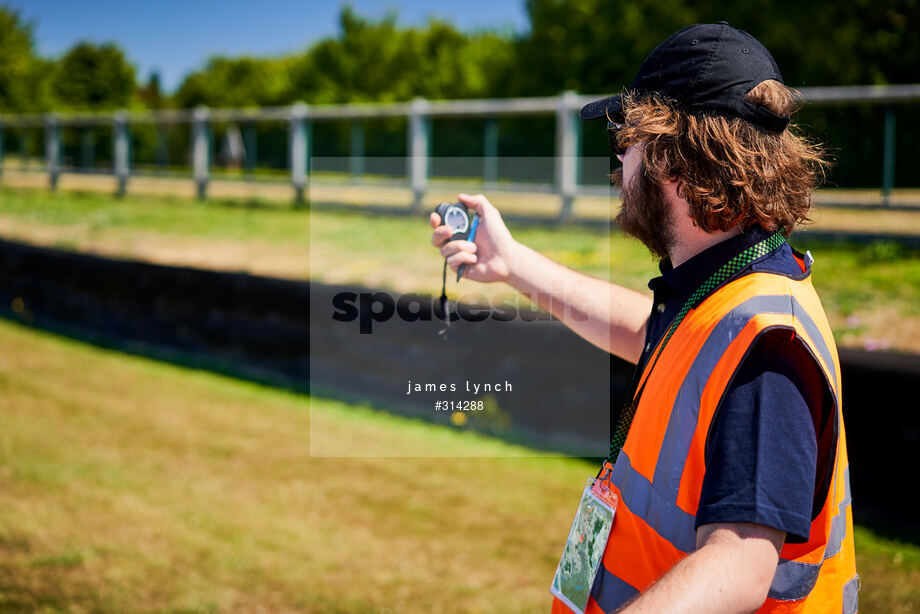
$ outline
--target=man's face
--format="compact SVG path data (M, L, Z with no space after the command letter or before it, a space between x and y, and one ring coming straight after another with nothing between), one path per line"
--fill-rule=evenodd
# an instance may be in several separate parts
M610 175L613 182L621 185L622 201L621 208L616 218L616 223L624 233L641 241L659 259L665 258L673 245L675 232L670 216L670 208L661 185L657 183L646 173L642 159L643 143L638 143L628 147L625 154L616 156L623 163L623 167Z

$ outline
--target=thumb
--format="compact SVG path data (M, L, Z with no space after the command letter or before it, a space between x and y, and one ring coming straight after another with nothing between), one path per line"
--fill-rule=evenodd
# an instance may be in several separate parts
M493 215L493 212L498 212L495 208L484 195L480 194L474 195L470 195L461 193L458 196L459 201L480 215L484 220Z

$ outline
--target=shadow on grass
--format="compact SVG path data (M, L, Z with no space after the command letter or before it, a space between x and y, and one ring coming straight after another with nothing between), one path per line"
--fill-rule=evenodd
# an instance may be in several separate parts
M920 546L920 527L901 521L894 521L881 510L854 505L854 522L872 531L877 535L884 538L912 544Z
M498 431L454 426L447 420L433 420L431 412L414 411L410 408L377 401L364 395L326 386L311 386L309 379L296 378L253 364L243 364L229 357L181 350L160 345L132 340L54 321L31 322L29 313L15 313L6 306L0 309L0 317L24 326L77 340L94 346L167 363L181 367L209 372L236 379L303 395L306 409L307 395L369 409L458 430L472 430L486 437L493 437L504 442L529 448L541 453L571 455L571 451L542 445L524 433L513 430ZM869 502L858 502L854 507L854 518L859 524L868 528L880 536L914 544L920 544L920 529L914 521L894 518L880 507L875 507ZM574 455L574 457L599 467L603 461L602 457Z
M0 308L0 317L27 327L61 336L101 348L170 364L184 368L204 371L239 380L303 395L306 404L308 396L353 405L399 417L410 419L458 430L473 431L480 435L497 439L505 443L530 448L541 454L556 454L570 456L599 464L604 460L600 457L587 457L571 454L570 450L542 445L536 439L516 430L498 430L455 426L450 423L449 418L433 419L431 413L380 401L366 395L327 386L311 386L310 381L287 376L276 371L253 365L242 364L232 358L171 348L166 346L132 340L55 321L29 321L29 317L6 308Z

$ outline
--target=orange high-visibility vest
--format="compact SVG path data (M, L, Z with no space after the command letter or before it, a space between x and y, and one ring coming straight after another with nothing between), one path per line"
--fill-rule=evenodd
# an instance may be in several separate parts
M808 275L802 281L771 273L751 273L733 280L711 294L685 317L663 350L654 369L647 365L641 377L646 384L623 448L613 468L611 482L620 499L613 527L585 614L613 611L647 588L696 547L695 519L705 473L705 449L710 426L719 404L737 369L758 337L767 331L783 331L803 345L819 364L836 405L836 445L832 478L821 511L812 522L807 543L784 544L768 597L758 612L856 613L858 580L856 575L846 446L841 406L839 362L833 337L822 307ZM554 598L553 613L570 612L562 602Z

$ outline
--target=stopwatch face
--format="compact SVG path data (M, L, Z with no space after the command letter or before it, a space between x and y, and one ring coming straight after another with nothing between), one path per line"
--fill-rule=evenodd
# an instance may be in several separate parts
M469 219L466 213L460 208L455 206L451 206L446 210L444 223L451 227L454 234L466 232L469 224Z

